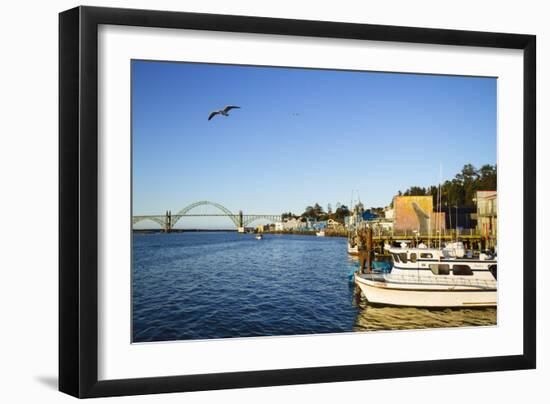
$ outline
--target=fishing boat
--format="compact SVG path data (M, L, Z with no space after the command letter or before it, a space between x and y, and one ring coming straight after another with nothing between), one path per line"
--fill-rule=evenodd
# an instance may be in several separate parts
M406 244L396 248L389 248L388 251L392 258L393 264L391 273L355 273L354 280L362 293L370 303L395 306L430 307L488 307L497 305L497 259L487 254L480 254L476 257L469 255L459 241L442 248L415 247L410 249Z
M325 237L325 232L324 230L320 230L316 232L316 236L321 237Z
M262 234L258 234L254 237L258 240L262 240L263 239L263 235Z

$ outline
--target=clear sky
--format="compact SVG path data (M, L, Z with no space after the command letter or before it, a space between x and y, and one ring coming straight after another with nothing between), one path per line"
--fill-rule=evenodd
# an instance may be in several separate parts
M307 206L317 202L326 208L328 203L349 205L352 193L358 194L365 206L386 206L397 192L414 185L425 186L438 183L440 162L443 168L443 180L453 176L467 163L475 165L496 164L496 79L467 77L303 69L140 61L132 61L133 214L160 214L170 209L173 214L192 202L203 200L218 202L234 212L242 211L249 214L293 212L300 215ZM232 227L228 219L202 219L188 222L189 227ZM229 117L217 116L208 122L209 113L226 105L239 105L241 109L231 111ZM197 209L196 213L217 212L214 208Z

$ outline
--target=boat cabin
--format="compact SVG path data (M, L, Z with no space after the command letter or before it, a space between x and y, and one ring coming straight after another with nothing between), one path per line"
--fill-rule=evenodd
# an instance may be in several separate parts
M404 274L412 270L416 271L421 270L424 275L433 275L466 276L483 275L482 272L485 272L496 279L496 272L497 264L496 260L485 254L481 254L478 258L461 252L461 249L454 246L441 249L422 247L409 248L405 245L400 248L389 248L388 251L392 257L393 263L394 273L402 272Z

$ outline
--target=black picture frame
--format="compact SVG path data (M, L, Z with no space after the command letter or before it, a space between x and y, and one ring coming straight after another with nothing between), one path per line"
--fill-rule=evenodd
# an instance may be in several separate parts
M532 35L480 32L269 18L110 8L78 7L59 14L59 270L59 390L79 398L283 385L495 371L536 368L536 255L533 251L536 240L536 37ZM523 250L531 252L523 256L523 355L489 357L273 370L98 381L98 179L98 28L99 24L168 28L350 39L518 49L523 50L524 69L523 180Z

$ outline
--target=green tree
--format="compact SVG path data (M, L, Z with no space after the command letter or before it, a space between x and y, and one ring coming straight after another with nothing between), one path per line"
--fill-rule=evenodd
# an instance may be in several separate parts
M316 220L326 220L322 218L327 216L322 207L317 203L316 203L312 206L307 206L304 212L301 216L302 217L306 218L307 217L312 218Z
M456 174L453 179L445 181L439 185L432 185L425 188L417 186L413 186L407 189L403 194L400 190L397 195L407 195L411 196L424 195L433 195L434 209L437 205L437 200L438 192L440 191L441 202L442 206L450 206L473 207L474 203L473 200L478 190L496 190L497 184L497 169L496 165L484 164L480 169L476 169L472 164L465 164L460 172Z
M345 217L349 216L350 215L350 211L348 207L345 205L341 205L335 210L334 215L334 219L340 222L343 222Z
M281 218L283 221L286 220L294 218L298 217L297 216L290 212L286 212L281 214Z

